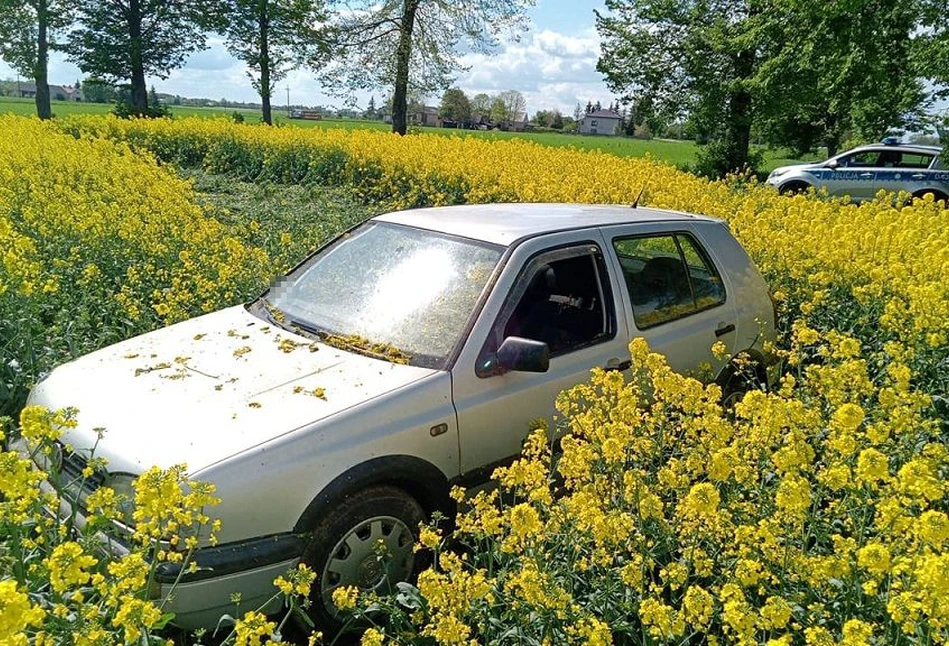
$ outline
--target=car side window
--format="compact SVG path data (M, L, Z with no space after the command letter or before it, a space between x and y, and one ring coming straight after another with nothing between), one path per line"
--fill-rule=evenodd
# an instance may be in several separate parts
M559 249L537 255L528 262L518 277L496 321L478 362L495 352L506 337L515 336L541 341L547 344L553 357L613 338L616 330L615 315L604 259L599 247L591 243L582 246Z
M913 153L903 152L902 154L901 163L898 165L902 168L923 169L929 168L934 156L921 153Z
M689 234L677 233L614 239L613 244L623 270L637 328L641 330L686 316L725 303L726 294L720 275L700 245Z
M881 155L879 151L859 151L846 156L839 159L838 164L842 167L854 168L865 167L879 167Z

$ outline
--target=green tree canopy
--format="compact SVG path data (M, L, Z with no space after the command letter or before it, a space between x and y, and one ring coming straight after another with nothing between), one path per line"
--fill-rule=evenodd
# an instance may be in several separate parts
M925 29L918 0L851 0L839 3L816 3L805 0L774 0L774 14L792 16L793 20L769 20L762 28L762 61L754 80L754 90L759 112L758 127L765 140L773 145L789 147L800 154L824 145L833 156L845 140L866 140L880 138L890 129L921 127L934 94L927 90L922 80L927 71L915 56Z
M464 91L458 88L449 88L443 95L439 111L440 116L457 122L463 122L469 120L471 117L472 110L470 101Z
M767 0L714 0L699 2L688 0L606 0L606 12L596 11L596 24L602 40L598 69L605 74L608 87L628 100L637 97L649 97L652 111L666 122L689 114L700 131L718 141L713 173L719 174L748 165L753 108L750 84L758 66L756 36L762 9Z
M203 0L73 0L78 20L69 37L68 54L83 72L108 81L127 84L130 88L132 113L139 115L148 115L148 102L146 76L166 78L171 70L182 66L189 54L206 46L204 29L211 13Z
M491 105L492 99L490 95L485 93L478 93L471 98L471 105L472 113L482 114L486 115L490 114Z

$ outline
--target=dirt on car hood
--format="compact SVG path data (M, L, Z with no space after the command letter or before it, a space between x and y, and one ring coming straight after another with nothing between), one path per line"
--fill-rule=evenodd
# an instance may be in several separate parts
M110 471L136 474L153 465L164 467L185 463L192 472L286 433L319 422L340 411L369 402L376 397L433 374L435 370L394 363L337 349L269 324L238 306L157 330L108 347L58 367L32 391L29 403L54 408L77 407L79 427L69 430L64 439L76 449L90 449L98 442L95 455L107 458Z

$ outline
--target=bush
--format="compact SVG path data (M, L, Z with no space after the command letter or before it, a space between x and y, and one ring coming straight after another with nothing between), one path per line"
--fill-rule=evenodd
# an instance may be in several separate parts
M702 146L698 150L696 162L694 166L695 172L702 176L714 179L723 178L735 172L753 172L763 163L764 155L763 151L753 148L749 149L747 159L743 167L736 169L735 160L743 156L734 149L730 143L719 139L715 139Z
M128 119L136 117L153 118L165 118L171 115L169 108L164 104L157 102L149 103L144 115L139 115L136 110L135 106L128 100L117 100L113 105L112 114L119 118Z

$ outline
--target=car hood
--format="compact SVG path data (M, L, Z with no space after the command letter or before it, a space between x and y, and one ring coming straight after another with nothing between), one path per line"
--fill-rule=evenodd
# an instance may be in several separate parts
M806 170L815 169L823 167L824 162L805 162L807 163L802 163L783 166L773 169L770 175L772 177L776 177L793 170Z
M110 471L137 474L154 465L164 468L186 462L190 473L286 433L307 426L432 374L435 370L393 363L333 348L268 324L238 306L154 331L92 353L60 366L32 390L29 403L56 409L73 406L78 409L78 426L67 431L63 439L76 449L89 450L98 442L95 454L108 460Z

